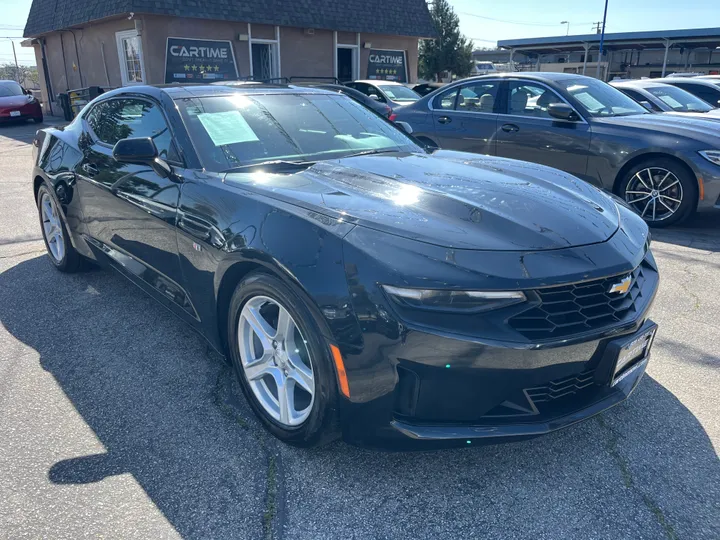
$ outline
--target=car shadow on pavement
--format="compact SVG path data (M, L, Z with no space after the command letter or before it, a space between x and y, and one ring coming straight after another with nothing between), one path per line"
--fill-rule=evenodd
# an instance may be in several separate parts
M37 352L41 368L49 372L106 449L105 453L59 460L48 469L51 483L89 485L111 476L130 473L182 537L229 538L291 537L296 538L406 538L531 537L580 538L602 530L611 538L697 537L698 525L717 532L717 487L720 483L720 466L713 446L699 421L676 397L648 376L630 401L595 419L547 437L515 444L413 454L369 451L338 442L313 451L285 447L267 435L254 418L225 365L194 332L119 276L102 270L70 275L56 273L44 256L23 261L0 275L0 322L12 336Z
M703 212L694 215L681 225L664 229L660 228L653 228L651 231L653 241L663 242L708 251L716 252L720 251L720 212Z

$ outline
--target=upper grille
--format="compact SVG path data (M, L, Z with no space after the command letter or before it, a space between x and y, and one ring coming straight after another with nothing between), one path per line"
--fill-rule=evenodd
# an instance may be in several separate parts
M623 279L624 275L567 285L539 289L535 291L539 300L538 304L527 310L510 318L508 322L511 327L530 340L544 340L562 338L608 327L625 320L627 316L636 312L638 302L642 295L648 271L642 264L631 273L632 283L629 291L625 294L609 293L612 286Z

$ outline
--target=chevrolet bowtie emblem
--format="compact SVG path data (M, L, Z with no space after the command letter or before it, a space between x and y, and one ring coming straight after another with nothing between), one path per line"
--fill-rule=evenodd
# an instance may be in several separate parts
M610 288L608 292L611 294L616 293L622 295L626 294L629 290L632 282L632 276L627 276L620 281L620 282L613 284Z

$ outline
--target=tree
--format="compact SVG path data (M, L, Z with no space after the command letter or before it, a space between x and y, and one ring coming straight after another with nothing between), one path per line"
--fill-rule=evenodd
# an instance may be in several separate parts
M22 86L30 88L36 88L39 86L39 82L37 68L34 66L19 65L17 68L14 63L6 63L1 65L0 66L0 80L12 80L20 83Z
M422 78L441 80L442 71L448 71L460 78L468 76L472 73L473 65L472 55L473 43L460 33L459 24L459 19L447 0L434 0L431 15L436 32L436 38L432 40L425 40L421 42L419 56L419 73Z

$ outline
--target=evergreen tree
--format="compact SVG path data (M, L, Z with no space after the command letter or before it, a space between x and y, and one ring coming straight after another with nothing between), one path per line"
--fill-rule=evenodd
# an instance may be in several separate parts
M442 71L448 71L460 78L468 76L472 73L473 65L472 55L473 43L460 33L459 24L459 19L447 0L434 0L430 11L436 32L436 38L432 40L425 40L421 42L419 56L419 73L422 78L440 80Z

